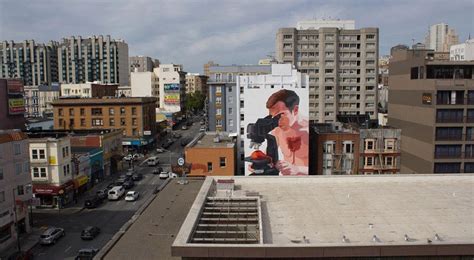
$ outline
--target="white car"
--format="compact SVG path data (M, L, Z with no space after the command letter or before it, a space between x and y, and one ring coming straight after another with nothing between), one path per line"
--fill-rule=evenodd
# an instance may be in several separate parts
M157 148L156 151L158 153L162 153L166 152L166 150L162 148Z
M167 172L162 172L159 174L159 178L161 179L165 179L169 178L169 173Z
M127 155L123 158L125 161L130 161L134 158L133 157L131 154L129 154Z
M137 191L128 191L125 197L126 202L127 201L135 201L137 200L139 196L139 192Z
M205 132L206 131L206 127L202 126L199 131L201 132Z

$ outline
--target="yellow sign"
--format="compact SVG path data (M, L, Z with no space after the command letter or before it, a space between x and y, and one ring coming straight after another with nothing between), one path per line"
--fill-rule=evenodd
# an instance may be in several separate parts
M53 164L53 165L57 164L57 161L55 156L49 156L49 164Z
M76 187L79 187L85 185L88 181L88 176L83 175L81 176L80 176L75 179Z

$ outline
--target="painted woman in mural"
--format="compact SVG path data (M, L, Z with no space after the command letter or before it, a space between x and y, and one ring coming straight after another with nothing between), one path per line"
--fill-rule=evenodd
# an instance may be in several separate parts
M309 129L308 117L304 117L299 114L299 96L292 90L283 89L272 94L268 99L266 103L266 107L273 118L280 117L277 127L270 132L276 139L279 149L284 157L275 163L275 167L279 170L281 175L308 175Z

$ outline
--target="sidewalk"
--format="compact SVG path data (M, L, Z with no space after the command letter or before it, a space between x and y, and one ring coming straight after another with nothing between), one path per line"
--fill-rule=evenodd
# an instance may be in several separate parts
M20 236L20 243L21 251L25 252L29 251L35 246L39 243L39 239L41 234L44 232L44 228L39 228L33 227L31 232ZM16 240L14 243L5 250L1 252L0 253L0 258L1 260L6 259L13 254L18 251L17 244Z

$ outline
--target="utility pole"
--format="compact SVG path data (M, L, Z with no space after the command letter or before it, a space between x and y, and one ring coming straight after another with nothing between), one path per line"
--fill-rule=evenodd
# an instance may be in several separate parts
M15 188L12 189L13 201L13 206L14 216L15 226L17 238L17 246L18 252L21 252L21 248L19 234L18 220L17 217L16 203Z

